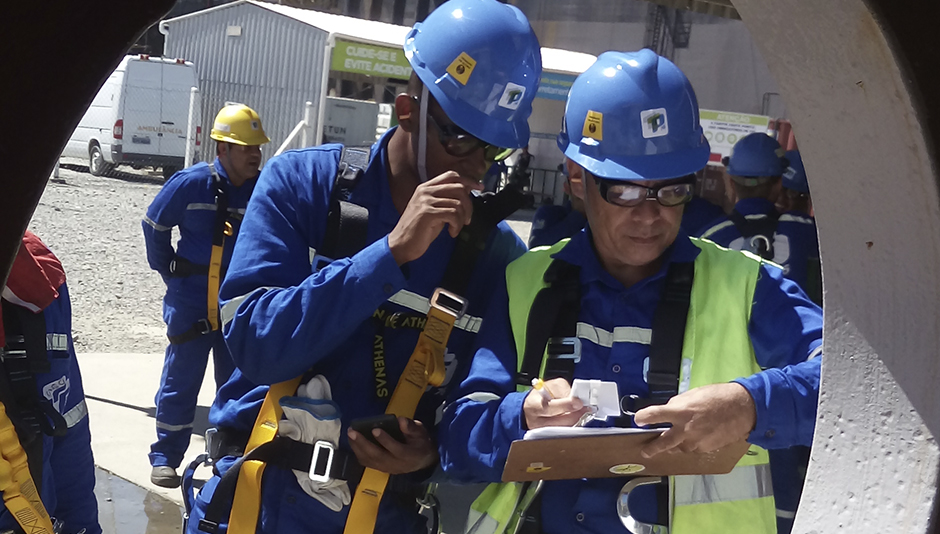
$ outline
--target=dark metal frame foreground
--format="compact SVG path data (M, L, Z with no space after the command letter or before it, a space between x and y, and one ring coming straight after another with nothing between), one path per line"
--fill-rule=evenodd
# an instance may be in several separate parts
M935 51L938 2L899 0L735 0L734 5L757 42L784 94L800 143L817 211L825 284L826 325L823 382L813 458L795 533L889 530L913 534L932 532L936 528L940 422L940 260L940 197L937 142L940 133L940 55ZM12 2L0 22L0 53L4 68L4 130L0 153L6 166L0 197L0 279L4 280L23 231L39 199L56 157L94 94L135 36L171 8L173 0L108 0L59 2Z

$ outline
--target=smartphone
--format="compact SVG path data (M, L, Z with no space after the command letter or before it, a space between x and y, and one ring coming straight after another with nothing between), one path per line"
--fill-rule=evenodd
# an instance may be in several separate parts
M405 439L400 427L396 415L384 414L383 415L361 418L353 420L350 424L350 428L360 433L373 443L381 447L382 446L371 433L373 429L378 428L384 431L394 439L405 444Z

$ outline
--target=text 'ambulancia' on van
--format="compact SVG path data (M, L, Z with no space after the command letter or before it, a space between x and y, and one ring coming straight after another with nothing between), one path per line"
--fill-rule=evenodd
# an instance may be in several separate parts
M128 165L135 168L150 167L161 167L163 176L167 178L183 167L185 158L191 87L198 87L198 78L193 64L184 60L132 55L124 58L99 91L66 145L62 157L87 158L90 174L101 176L117 165ZM194 146L198 148L201 131L200 100L197 96L195 104Z

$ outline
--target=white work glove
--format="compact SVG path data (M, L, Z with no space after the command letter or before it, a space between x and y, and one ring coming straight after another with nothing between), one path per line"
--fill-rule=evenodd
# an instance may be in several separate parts
M280 402L285 418L280 421L278 434L291 439L311 444L321 441L326 441L332 444L334 448L338 448L341 426L340 409L331 399L331 391L328 381L321 375L317 375L306 384L299 385L296 397L283 397ZM293 470L296 479L306 493L333 511L339 511L351 502L351 495L346 481L332 480L326 483L312 481L306 471Z

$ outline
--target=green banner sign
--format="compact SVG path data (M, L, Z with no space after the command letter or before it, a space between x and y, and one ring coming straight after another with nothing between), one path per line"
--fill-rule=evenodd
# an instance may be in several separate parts
M341 40L337 40L332 52L331 69L335 71L356 73L408 80L411 74L412 69L401 48L386 47Z

